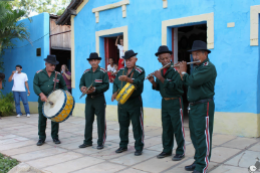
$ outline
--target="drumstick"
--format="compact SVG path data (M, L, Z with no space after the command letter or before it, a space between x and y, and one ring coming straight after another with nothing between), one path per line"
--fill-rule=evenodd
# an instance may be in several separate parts
M54 104L54 103L48 100L47 99L47 103L49 103L52 107Z
M80 99L84 96L86 95L87 91L89 91L93 84L93 82L88 88L85 93L83 93L80 97Z

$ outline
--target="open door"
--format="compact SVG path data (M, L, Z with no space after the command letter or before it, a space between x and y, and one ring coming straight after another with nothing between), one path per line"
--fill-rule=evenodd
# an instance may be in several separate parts
M109 62L109 60L111 57L114 61L114 64L117 64L119 59L119 52L116 46L115 47L116 36L115 38L113 37L109 38L105 38L105 57L106 69Z

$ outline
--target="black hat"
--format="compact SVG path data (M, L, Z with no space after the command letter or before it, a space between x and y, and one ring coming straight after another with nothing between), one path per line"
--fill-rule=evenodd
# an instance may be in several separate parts
M56 60L56 55L48 55L46 59L43 60L46 61L46 62L54 65L58 65L59 63L60 62Z
M99 55L95 52L93 53L91 53L89 57L90 58L87 58L88 61L94 59L101 60L102 58L98 56Z
M192 49L187 51L190 52L201 50L208 51L206 52L211 53L211 51L207 49L207 45L204 41L198 40L196 40L193 42Z
M127 52L126 50L124 57L122 58L127 59L128 59L132 57L137 55L139 53L136 53L132 50L128 50Z
M169 50L167 46L163 45L159 47L158 51L155 55L157 56L164 53L168 53L172 54L172 51Z

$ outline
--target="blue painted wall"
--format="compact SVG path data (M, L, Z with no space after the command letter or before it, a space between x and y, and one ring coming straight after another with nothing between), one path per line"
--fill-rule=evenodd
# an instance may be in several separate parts
M36 16L32 17L32 23L27 19L22 20L18 22L23 22L28 29L28 31L30 34L30 38L32 45L27 41L19 41L19 40L15 43L17 46L10 50L5 50L5 55L3 56L4 60L4 63L6 79L8 79L17 64L21 65L23 68L22 72L26 73L28 77L29 88L32 94L28 98L29 101L34 102L38 101L38 96L34 93L33 88L33 79L36 72L41 69L45 68L45 64L43 60L49 53L49 13L43 13ZM13 82L9 82L7 81L5 86L4 93L11 92L12 90ZM36 56L36 49L39 48L42 50L40 58Z
M95 42L95 32L98 31L124 26L128 26L128 38L129 48L139 53L137 64L145 68L146 74L150 73L161 66L158 62L154 54L161 44L161 27L162 21L167 20L214 12L214 32L215 46L212 52L209 56L210 60L215 64L218 74L216 85L216 94L215 98L216 104L216 111L221 112L241 112L260 113L260 104L258 100L260 95L258 91L259 85L258 76L259 78L259 50L258 46L250 46L250 6L259 5L260 1L248 0L196 0L174 1L168 0L168 9L163 9L161 0L149 0L149 4L146 0L130 0L130 5L127 5L127 17L122 19L122 9L118 8L100 12L99 24L95 22L95 14L91 12L93 8L121 1L119 0L90 0L79 14L75 18L75 41L76 75L76 84L77 88L72 91L77 103L84 103L84 99L79 100L80 92L78 88L80 78L85 69L91 67L86 60L90 53L96 51ZM145 88L143 94L144 107L156 108L160 108L161 102L161 98L158 92L152 91L150 83L145 81ZM106 92L107 105L116 105L118 102L111 102L112 88L112 83L108 92ZM235 28L227 28L228 22L235 22ZM104 59L104 52L101 48L101 55ZM100 64L103 68L105 64L103 60ZM101 38L101 45L103 43Z

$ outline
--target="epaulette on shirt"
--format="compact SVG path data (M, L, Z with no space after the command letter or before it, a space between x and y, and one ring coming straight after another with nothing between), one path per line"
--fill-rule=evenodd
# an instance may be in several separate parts
M137 67L135 67L135 69L138 73L142 73L143 71L141 68Z
M204 63L203 66L208 66L209 64L208 60L207 62Z
M100 68L100 72L101 71L105 73L107 72L104 68Z
M60 74L60 72L56 71L55 72L55 73Z
M36 72L37 74L41 72L43 70L40 70Z
M90 71L90 69L86 69L84 72L84 74Z

